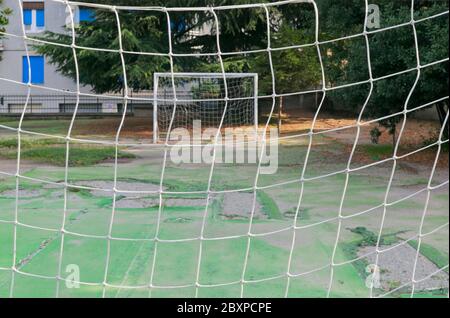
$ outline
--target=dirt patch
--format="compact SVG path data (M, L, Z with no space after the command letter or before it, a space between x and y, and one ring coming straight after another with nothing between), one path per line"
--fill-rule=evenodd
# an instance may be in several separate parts
M120 126L122 118L105 118L98 120L96 120L97 124L93 124L92 120L78 120L74 126L73 135L76 136L91 136L95 135L100 136L115 136ZM153 129L152 124L153 122L151 117L127 117L121 130L120 137L122 138L145 139L150 139L153 133Z
M401 159L400 165L406 169L412 165L419 165L421 166L428 165L435 162L437 150L434 146L420 151L412 155L406 156ZM361 147L357 147L357 148L353 157L352 162L355 162L361 165L373 163L375 160L369 155L366 152L362 151ZM437 169L444 170L448 168L449 162L449 152L441 151L437 165ZM422 148L426 145L418 145L413 147L401 147L399 151L401 155L407 154ZM386 155L380 154L376 161L381 161L390 158L392 158L392 154ZM351 145L347 145L349 152L352 147Z
M339 114L329 113L325 111L321 111L320 115L316 120L314 127L314 131L319 131L328 130L345 127L353 127L353 129L345 129L327 133L327 135L341 140L345 143L354 143L356 135L356 116L353 118L339 116ZM413 118L408 118L404 129L401 142L406 145L416 145L426 140L436 138L441 127L439 121L428 120L424 120ZM298 108L299 109L290 109L283 119L282 133L287 135L297 133L305 132L310 130L313 124L314 112ZM364 144L371 144L371 138L370 131L377 126L382 134L379 140L380 144L387 144L392 142L392 136L388 134L387 129L381 127L376 123L361 125L361 134L358 142ZM402 120L397 126L397 136L399 135L402 125Z
M17 160L8 159L4 159L0 158L0 171L11 174L15 174L17 169ZM36 163L26 160L22 159L20 163L20 173L23 174L35 168L51 168L51 166L40 163Z
M138 209L155 207L159 207L160 203L159 198L149 198L131 197L127 197L116 202L116 208L134 208ZM170 207L201 207L206 205L206 200L202 199L175 199L163 199L163 206Z
M403 244L388 251L380 255L378 264L380 269L380 278L381 288L386 291L389 291L403 285L411 282L416 254L416 250L408 244ZM449 274L442 272L415 285L417 290L430 290L435 289L448 288L448 284ZM419 255L416 270L416 279L420 280L439 270L437 266L429 260L424 255ZM359 249L358 256L361 257L375 251L375 247L372 246ZM374 253L365 258L369 264L374 264L376 256Z
M223 200L223 209L220 214L223 218L231 220L236 219L246 219L250 218L252 211L253 207L254 193L225 193ZM267 215L262 212L262 207L258 201L256 201L255 210L253 218L256 219L267 219Z
M155 198L156 199L133 197L129 197L116 201L116 208L131 209L140 209L149 208L157 206L159 206L159 200Z
M169 207L173 207L180 206L188 207L205 206L206 204L206 199L168 199L164 201L164 205Z
M133 162L134 159L130 158L118 158L117 161L118 164L122 164L129 163ZM114 159L106 159L101 162L101 164L115 164L116 160Z
M412 118L408 118L400 141L400 153L405 154L423 147L428 144L437 141L439 131L441 127L439 121L423 120ZM345 153L350 153L352 146L355 142L357 132L355 119L347 118L340 118L335 114L329 114L322 111L314 126L314 131L316 132L335 129L345 127L353 127L345 129L324 133L323 136L333 139L342 144L346 145ZM314 113L310 111L300 110L289 110L289 114L284 117L282 128L282 136L306 133L311 129L313 123ZM361 131L358 141L357 139L358 146L372 144L370 131L374 128L378 127L381 133L379 140L379 145L392 145L392 137L386 128L381 127L376 123L361 126ZM405 162L422 164L434 161L436 154L436 149L430 148L422 151L414 155L401 159ZM365 153L358 147L352 161L367 164L373 162L373 159ZM449 156L448 152L442 152L438 167L443 168L448 167L449 161ZM399 136L402 125L401 121L397 126L397 136ZM387 158L380 156L379 161Z
M64 197L64 191L53 191L55 192L51 192L50 197L52 199L63 199ZM70 197L70 200L73 201L73 197L74 196Z

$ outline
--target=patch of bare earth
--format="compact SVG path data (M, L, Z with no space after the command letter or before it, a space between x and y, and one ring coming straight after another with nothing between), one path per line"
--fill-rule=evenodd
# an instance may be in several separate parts
M40 196L43 195L43 192L39 190L34 190L20 189L18 193L20 199L21 198L35 198ZM13 190L8 190L1 192L0 191L0 196L5 197L11 198L15 198L16 196L16 191L15 189Z
M407 244L403 244L381 254L378 261L378 265L380 270L380 279L381 289L385 291L389 291L409 283L410 284L412 280L415 261L417 250ZM423 255L419 254L415 274L416 280L425 279L416 284L415 288L419 291L440 289L449 287L449 275L445 272L441 272L425 280L431 273L435 273L439 271L438 267ZM361 248L358 253L359 258L373 252L365 258L369 264L375 264L376 259L375 246ZM390 248L386 246L382 248Z
M159 198L152 198L130 197L126 197L116 202L116 208L134 208L138 209L156 207L160 206L160 202ZM204 199L164 199L161 205L168 207L192 207L205 206L206 202Z
M226 193L224 194L222 210L220 214L224 219L232 220L237 219L246 219L250 218L253 209L254 193ZM267 217L262 211L262 207L257 200L253 216L254 219L266 219Z
M401 137L400 143L401 153L404 154L424 147L428 143L437 141L438 135L441 128L440 123L436 121L408 118ZM314 131L325 131L347 127L353 127L353 129L345 129L327 132L324 135L337 141L347 146L349 148L344 152L349 154L356 139L356 123L355 119L343 118L336 118L336 115L321 113L322 117L317 119L314 124ZM314 113L310 112L301 112L287 117L284 121L282 127L282 135L292 135L304 133L309 131L313 124ZM380 127L375 123L361 126L361 130L360 135L357 141L358 145L372 145L370 132L373 128L378 127L382 134L379 139L379 145L391 145L393 141L392 137L385 128ZM436 148L428 148L412 156L405 157L403 161L420 164L433 162L436 156ZM370 163L374 160L358 148L352 161L364 163ZM443 168L448 167L449 161L448 153L441 153L441 157L438 163L438 167ZM401 133L402 121L397 126L397 137ZM380 161L389 157L389 156L384 157L380 156Z
M115 136L120 126L121 118L106 118L98 120L102 123L100 124L93 124L93 122L89 120L79 121L75 125L73 133L76 136ZM149 139L152 135L153 128L152 127L153 120L149 117L127 117L121 130L120 135L121 138L144 139Z
M17 160L13 159L4 159L0 158L0 171L11 174L15 174L17 170ZM51 166L40 163L36 163L26 160L21 159L20 164L20 171L22 175L32 169L39 167L40 168L47 168Z

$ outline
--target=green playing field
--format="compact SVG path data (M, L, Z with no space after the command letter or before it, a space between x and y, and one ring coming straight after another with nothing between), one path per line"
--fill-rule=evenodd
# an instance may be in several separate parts
M345 174L331 174L345 167L346 161L331 154L342 152L345 145L323 135L312 149L305 175L308 179L303 183L299 181L308 144L306 139L291 140L280 145L279 154L280 162L277 174L259 177L256 193L252 191L256 173L256 165L217 165L213 173L209 198L205 191L210 170L208 165L175 164L167 162L162 183L163 193L160 199L157 192L160 186L163 148L137 147L124 147L120 150L127 155L119 162L117 174L117 195L113 195L114 163L107 158L96 164L82 164L84 154L76 153L72 166L68 170L68 182L73 186L64 191L64 167L54 163L25 160L19 181L17 208L18 226L14 223L16 211L16 177L0 175L0 297L7 297L12 289L14 297L55 296L59 285L58 296L101 297L104 292L106 297L192 297L196 295L207 297L238 297L242 291L246 297L284 296L287 288L289 297L326 297L334 260L331 297L367 297L370 291L366 286L366 266L372 261L363 255L364 249L374 247L373 236L377 237L384 214L381 248L394 251L380 254L382 286L374 291L379 295L391 292L390 296L408 295L409 282L391 268L393 262L404 271L412 271L414 245L426 202L427 171L412 171L409 165L399 165L394 176L387 202L396 202L382 209L392 166L390 162L351 172L345 198L343 194ZM448 184L431 191L423 230L424 234L439 229L423 239L423 267L435 271L448 261ZM417 296L439 296L448 285L448 274L442 271L430 282L417 290ZM70 274L66 270L71 263L79 266L81 286L67 289L65 278ZM16 271L12 284L13 246L16 227ZM14 173L15 161L9 157L0 159ZM296 222L295 239L293 226L300 195L302 199ZM87 151L101 152L100 145ZM342 201L342 219L338 217ZM254 210L251 226L249 213ZM438 174L433 184L440 184ZM52 148L62 146L48 142ZM59 269L62 280L57 280ZM204 239L200 240L202 228Z

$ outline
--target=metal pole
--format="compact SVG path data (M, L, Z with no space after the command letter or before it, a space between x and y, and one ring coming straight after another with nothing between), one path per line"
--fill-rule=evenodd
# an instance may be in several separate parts
M259 91L258 93L259 85L258 87L259 83L258 82L259 78L257 74L255 74L254 79L254 97L255 95L254 104L255 102L254 109L254 122L256 131L258 131L259 119L259 109L258 105L259 101Z
M155 72L153 82L154 80L153 97L153 141L156 145L159 139L158 132L157 110L158 111L157 97L158 87L158 74L156 73Z

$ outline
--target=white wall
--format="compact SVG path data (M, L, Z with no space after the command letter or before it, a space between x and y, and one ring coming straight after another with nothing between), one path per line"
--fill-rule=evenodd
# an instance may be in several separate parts
M0 62L0 78L5 78L16 81L22 82L22 56L26 56L25 45L23 38L10 37L2 39L4 49L1 53L2 59ZM66 20L66 6L62 4L47 0L45 3L45 30L56 32L66 32L65 26ZM44 77L45 83L40 85L45 87L66 90L76 91L76 85L73 80L58 73L53 65L46 63L44 70ZM13 14L9 17L10 22L6 29L6 33L23 36L22 21L18 0L4 0L3 5L13 10ZM27 93L27 87L24 85L10 83L0 80L0 95L22 95ZM40 94L44 95L58 93L50 90L39 89L34 91L33 94ZM92 90L88 87L82 87L82 92L89 92ZM40 34L32 33L27 35L30 37L42 35ZM30 55L35 54L29 45ZM28 44L34 44L32 40Z

